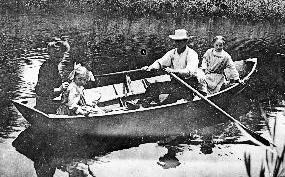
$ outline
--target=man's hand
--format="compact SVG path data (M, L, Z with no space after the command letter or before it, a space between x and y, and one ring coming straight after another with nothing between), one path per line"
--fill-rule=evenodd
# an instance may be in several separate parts
M240 78L238 82L243 85L245 84L244 80L240 80Z
M147 71L151 71L158 70L158 69L154 67L151 65L149 66L145 66L140 69Z
M150 66L145 66L140 69L147 71L149 67Z
M165 67L165 71L169 73L176 73L176 70L175 70L171 68L167 67L166 69Z
M155 62L149 66L145 66L140 69L147 71L159 70L161 68L161 64L160 66L159 62Z

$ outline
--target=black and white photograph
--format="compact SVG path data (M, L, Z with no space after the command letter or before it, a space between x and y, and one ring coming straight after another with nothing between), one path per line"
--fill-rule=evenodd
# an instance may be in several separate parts
M285 177L285 0L0 0L0 177L251 177Z

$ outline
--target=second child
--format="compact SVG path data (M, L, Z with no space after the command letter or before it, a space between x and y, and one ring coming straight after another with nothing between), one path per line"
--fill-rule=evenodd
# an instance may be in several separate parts
M84 87L89 80L91 79L92 75L93 74L84 67L79 64L74 66L74 70L70 73L69 78L72 82L69 85L66 91L63 95L63 100L62 105L58 108L57 113L57 114L64 115L76 115L80 114L83 115L87 115L91 113L99 114L103 114L105 112L97 106L95 102L91 103L87 103L84 94Z

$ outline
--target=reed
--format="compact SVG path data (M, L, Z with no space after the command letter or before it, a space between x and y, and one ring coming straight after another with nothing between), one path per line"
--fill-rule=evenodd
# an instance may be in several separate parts
M259 174L260 177L268 176L268 173L270 177L277 177L284 176L285 174L284 162L285 150L285 145L284 145L281 152L277 152L279 151L277 149L276 152L268 151L270 150L266 149L264 162L261 163ZM247 173L249 177L250 177L252 176L251 169L252 171L251 164L252 161L251 154L248 153L244 153L244 160ZM276 139L276 127L277 121L278 120L274 119L273 127L272 131L268 128L269 133L272 137L274 143ZM266 115L263 110L263 109L260 104L261 116L265 119L265 123L267 127L269 127L269 123L268 123ZM276 149L279 147L273 147Z
M168 13L175 15L198 15L207 16L218 15L227 16L231 18L243 18L256 20L271 19L285 19L285 3L281 0L223 0L195 0L191 1L177 0L137 0L135 1L127 0L58 0L2 0L0 4L0 8L3 8L2 12L38 12L42 11L49 12L60 11L65 10L70 11L70 10L83 12L86 11L96 11L99 9L108 12L113 12L109 14L122 14L130 17L137 16L143 16L152 14L158 16L163 16Z

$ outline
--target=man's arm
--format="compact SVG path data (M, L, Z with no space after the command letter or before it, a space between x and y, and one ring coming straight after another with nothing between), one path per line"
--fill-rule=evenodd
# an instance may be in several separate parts
M188 53L187 59L185 60L187 60L187 64L185 68L184 69L180 69L179 73L186 76L196 76L196 74L198 67L199 62L198 55L195 51L191 51L193 52Z
M150 66L146 66L141 69L143 69L149 71L154 70L158 70L166 67L170 67L171 65L171 60L173 56L174 51L172 51L176 49L171 49L173 50L168 51L163 57L157 60L152 64Z

